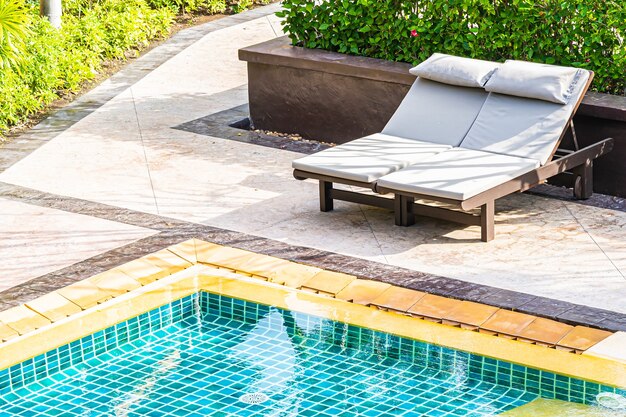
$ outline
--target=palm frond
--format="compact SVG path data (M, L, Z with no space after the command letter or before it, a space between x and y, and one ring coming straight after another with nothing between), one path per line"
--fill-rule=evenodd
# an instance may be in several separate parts
M28 26L29 20L28 12L21 0L0 0L0 67L15 66L19 66L20 57L24 51L25 47L25 40L29 32Z

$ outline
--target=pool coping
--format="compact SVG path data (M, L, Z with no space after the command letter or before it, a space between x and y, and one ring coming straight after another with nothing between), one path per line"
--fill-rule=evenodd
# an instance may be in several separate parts
M594 347L611 343L614 336L621 340L623 333L606 335L592 347L578 351L556 343L550 348L541 345L540 338L519 341L510 335L495 337L494 332L484 332L459 311L467 313L467 308L458 309L455 317L425 316L423 311L416 315L412 309L418 302L413 303L404 296L396 297L394 302L380 302L392 287L408 296L418 297L420 292L375 281L359 279L355 276L326 270L265 255L191 239L78 282L25 304L1 313L0 332L0 369L4 369L58 347L196 292L205 291L311 314L438 345L620 388L626 387L626 357ZM469 302L439 297L438 302L465 303ZM478 305L482 314L492 306Z
M450 278L350 256L286 243L258 236L121 208L75 198L58 196L44 192L0 182L0 197L39 206L76 213L152 229L158 233L30 280L0 292L0 311L22 304L69 284L114 267L142 255L150 253L189 238L197 238L262 253L338 271L442 296L478 302L543 317L573 325L582 325L615 332L619 331L626 332L626 314L567 301Z
M608 310L567 301L450 278L324 251L292 245L251 235L150 214L26 188L18 185L0 182L0 197L21 202L154 229L160 231L156 235L103 253L75 264L49 273L0 292L0 311L28 301L60 287L133 258L137 252L145 253L161 247L174 236L198 236L282 256L286 254L294 260L307 262L382 281L392 281L396 284L439 295L479 302L536 315L575 325L580 324L612 331L626 331L626 313ZM184 30L167 40L163 45L145 54L106 81L104 85L86 94L64 108L52 113L50 117L15 140L3 144L0 150L0 173L100 107L110 99L148 74L168 59L209 33L274 13L279 5L275 3ZM279 141L280 145L268 140L259 140L256 133L243 131L227 125L248 116L247 104L187 122L172 128L204 135L222 135L227 139L276 147L309 154L316 149L314 144L302 144ZM541 186L529 192L587 205L626 211L626 199L595 194L590 200L572 201L563 188ZM140 244L147 246L139 249Z

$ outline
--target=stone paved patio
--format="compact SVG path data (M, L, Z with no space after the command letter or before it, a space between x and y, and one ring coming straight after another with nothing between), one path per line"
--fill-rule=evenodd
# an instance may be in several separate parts
M0 268L0 307L11 305L13 297L27 298L42 288L67 285L69 279L112 266L189 236L205 236L282 253L306 253L301 249L287 250L292 245L319 250L309 258L350 265L349 258L328 256L327 251L388 265L376 272L381 279L393 277L398 266L414 272L415 279L398 283L416 286L425 276L453 278L467 283L451 295L515 307L542 297L552 298L553 311L576 313L571 303L626 314L626 204L620 200L597 196L589 204L534 194L519 194L502 199L497 206L496 240L482 244L478 229L424 218L408 229L394 226L392 212L337 201L334 213L319 213L316 183L294 181L289 164L301 153L254 144L249 133L226 126L228 117L239 118L247 101L246 64L237 60L237 49L282 35L273 5L186 30L140 59L114 77L18 139L0 148L0 257L6 260ZM201 125L183 130L179 126L217 114L226 115L212 125ZM24 252L37 254L37 265L25 265L19 260ZM503 290L493 292L475 284Z

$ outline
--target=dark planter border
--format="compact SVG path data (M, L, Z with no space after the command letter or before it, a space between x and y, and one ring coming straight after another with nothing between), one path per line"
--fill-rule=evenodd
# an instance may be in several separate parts
M395 110L413 82L415 77L408 73L409 64L341 54L322 50L293 47L286 36L239 50L239 58L248 62L250 111L251 118L256 128L287 133L297 133L306 138L340 143L380 131ZM614 149L611 153L596 161L594 186L597 192L626 198L626 97L589 92L585 97L575 118L577 134L581 147L608 137L616 139ZM567 185L567 181L562 178L557 183Z

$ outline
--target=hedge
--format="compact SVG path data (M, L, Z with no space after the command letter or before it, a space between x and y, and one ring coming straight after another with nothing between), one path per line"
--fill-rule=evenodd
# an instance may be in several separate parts
M199 10L203 13L238 12L255 3L268 3L266 0L63 0L64 15L62 29L56 30L43 18L39 17L39 0L0 0L0 28L5 26L8 14L2 10L12 11L11 21L22 22L14 16L16 2L26 19L13 33L5 32L0 38L0 135L11 127L21 124L31 115L40 111L60 96L79 90L85 82L95 77L101 69L104 61L115 59L125 59L148 45L151 40L161 38L168 34L178 12ZM12 59L16 48L19 48L19 60Z
M593 90L620 95L626 95L626 3L622 0L300 0L283 0L283 9L279 16L284 18L284 26L294 45L417 64L436 52L496 61L517 59L591 69L596 72Z

